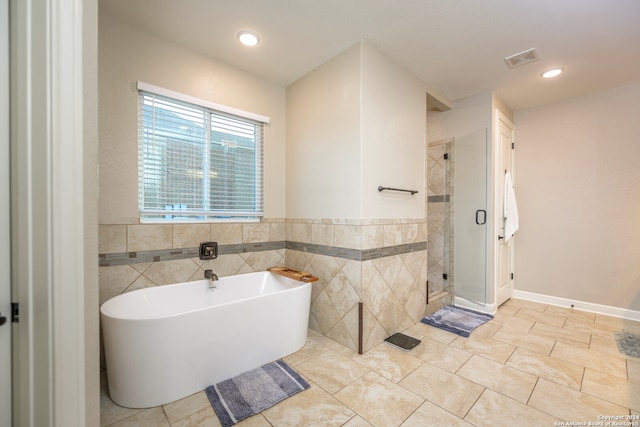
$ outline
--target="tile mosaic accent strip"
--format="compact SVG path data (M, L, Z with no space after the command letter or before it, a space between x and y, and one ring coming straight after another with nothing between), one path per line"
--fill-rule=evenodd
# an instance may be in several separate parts
M99 254L99 266L101 267L121 265L150 262L165 261L193 258L199 258L199 247L193 247L191 248L171 249L117 253ZM272 242L265 242L241 244L218 245L218 255L237 254L241 253L256 252L285 249L285 241L276 241Z
M343 258L356 261L367 261L375 259L412 252L426 250L427 246L427 242L420 242L372 249L362 250L351 249L305 243L286 241L286 248L294 250L335 257Z
M427 250L427 242L420 242L365 250L361 250L330 246L288 241L277 241L273 242L265 242L242 244L219 245L218 250L219 255L235 254L285 249L289 249L357 261L367 261L390 256L419 251ZM150 262L176 260L190 258L198 258L198 247L190 248L158 250L103 254L99 254L99 266L101 267Z
M428 203L434 203L449 202L450 200L450 196L448 195L436 195L432 196L428 196Z

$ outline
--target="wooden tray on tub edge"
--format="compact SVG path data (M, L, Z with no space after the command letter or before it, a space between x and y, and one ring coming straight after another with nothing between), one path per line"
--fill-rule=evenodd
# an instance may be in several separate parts
M294 279L299 281L306 282L314 282L319 280L317 277L309 273L296 270L286 267L271 267L266 270L272 273L277 274Z

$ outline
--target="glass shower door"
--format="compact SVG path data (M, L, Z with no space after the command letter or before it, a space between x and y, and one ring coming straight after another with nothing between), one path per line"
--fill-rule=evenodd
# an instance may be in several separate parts
M452 180L451 197L451 222L453 239L450 250L452 248L453 286L456 297L485 306L487 298L486 285L487 239L488 218L487 211L487 129L482 129L464 137L455 139L452 148L451 176Z

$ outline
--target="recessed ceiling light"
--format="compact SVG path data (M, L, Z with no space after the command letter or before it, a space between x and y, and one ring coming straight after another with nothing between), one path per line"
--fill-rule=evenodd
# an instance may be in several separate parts
M237 35L238 38L240 42L246 46L254 46L258 44L259 42L259 37L254 33L250 31L240 31Z
M542 77L545 78L552 78L557 76L561 74L564 70L564 68L556 68L547 71L541 74Z

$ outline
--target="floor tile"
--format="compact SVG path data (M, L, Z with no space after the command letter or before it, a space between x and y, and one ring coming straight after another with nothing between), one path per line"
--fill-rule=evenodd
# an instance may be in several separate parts
M335 397L352 409L359 415L374 426L398 426L405 420L423 403L424 399L375 373L370 372L336 394Z
M500 314L504 315L513 316L521 307L518 306L513 304L505 303L499 307L499 309L496 314Z
M610 402L632 409L636 411L640 411L640 383L623 379L586 368L582 388L583 392Z
M527 333L523 333L518 331L505 328L501 328L501 330L494 334L493 339L499 341L518 347L527 349L534 352L546 355L550 354L555 344L555 339L543 336L532 334L531 332Z
M405 352L395 348L388 344L383 343L365 353L367 355L358 355L353 357L353 360L359 363L382 376L396 383L405 377L424 362L413 355L416 348L410 352ZM422 342L419 346L424 344Z
M472 427L472 425L458 417L430 402L427 401L416 410L405 422L401 424L401 427L416 427L435 426L458 427Z
M490 389L496 391L523 403L527 402L536 384L538 377L482 357L474 355L456 374Z
M100 410L101 426L107 426L134 415L143 410L139 409L134 409L122 407L114 403L110 398L108 394L108 388L106 382L106 372L102 370L100 380L101 384L100 397Z
M424 361L432 364L450 372L455 372L474 354L457 348L428 338L424 338L422 343L412 350L412 354Z
M109 427L138 427L143 426L166 427L171 427L161 407L153 407L155 408L145 409L130 417L110 425Z
M595 336L606 338L613 336L614 331L622 329L618 328L605 324L599 323L589 323L578 320L572 319L568 319L564 326L567 330L577 331Z
M520 300L510 300L498 310L494 319L477 328L468 339L418 322L404 332L423 341L410 352L403 352L384 343L361 355L310 329L304 349L284 358L312 385L310 389L296 395L255 416L240 422L237 427L302 426L343 426L347 427L396 426L472 426L553 425L554 421L597 421L597 414L640 414L640 360L619 354L613 334L616 330L640 328L640 323L576 310ZM159 408L127 409L113 403L106 392L106 374L101 375L101 425L112 427L155 427L159 426L186 427L219 427L220 423L203 391ZM560 317L566 319L563 327L558 326Z
M262 412L261 415L274 426L341 426L352 418L355 414L354 412L311 381L310 388L293 396Z
M627 370L626 361L624 357L588 349L577 349L573 346L562 342L557 342L550 356L562 360L581 366L626 379L627 377Z
M406 332L409 335L419 338L424 337L432 339L446 344L450 343L459 336L455 334L429 325L427 325L420 322L412 327L407 329Z
M472 336L468 338L459 337L451 343L452 346L490 359L501 363L505 363L515 349L514 345L509 344L498 341L491 338L476 338Z
M584 368L574 364L558 359L542 355L518 348L514 352L507 363L507 365L512 367L571 388L578 390L580 389Z
M371 427L372 425L368 422L358 415L357 415L352 418L347 423L342 426L344 427Z
M540 378L528 403L528 405L559 418L563 420L569 420L579 422L598 422L598 415L611 414L623 414L627 413L628 409L592 396Z
M564 315L552 314L529 309L525 308L521 308L514 316L515 317L534 321L538 323L542 323L555 326L562 327L567 319Z
M604 353L616 355L622 355L619 351L613 334L610 334L606 336L592 335L590 344L589 349Z
M497 332L502 328L500 324L489 321L489 322L482 324L472 331L474 338L490 338Z
M522 426L533 427L537 426L544 427L554 426L556 421L562 421L552 416L517 401L509 398L491 390L487 389L480 397L476 403L467 414L465 420L477 426Z
M638 335L640 335L640 322L636 321L634 321L626 320L624 324L623 325L623 329L624 331Z
M594 323L595 317L595 313L585 312L587 311L578 310L574 308L554 306L549 305L545 310L544 313L563 315L568 319L579 320L588 323Z
M459 417L463 417L482 392L484 387L459 376L432 365L425 363L406 378L398 384Z
M330 349L316 339L309 337L305 345L301 350L283 358L286 363L293 367L323 353Z
M333 394L367 373L369 369L347 357L333 351L329 350L318 355L296 366L296 370L310 379L331 394Z
M540 323L536 323L528 333L564 342L572 345L578 347L588 348L592 334L586 332L573 330L561 327Z
M500 311L495 314L494 319L489 322L500 325L505 329L511 330L522 333L527 333L535 323L535 321L509 315L505 315Z
M333 340L314 331L314 338L320 343L330 349L347 357L351 357L358 353L351 349L346 347L339 343Z
M171 422L171 427L220 427L222 426L219 420L212 407L210 406L186 417L176 422ZM238 425L243 427L247 427L246 425L238 424ZM259 417L262 418L266 424L265 418Z
M540 303L521 299L511 298L500 307L500 311L504 307L508 309L511 307L516 307L520 309L525 308L529 310L533 310L543 312L548 308L547 304Z
M633 359L629 358L627 361L627 365L628 379L631 381L639 382L640 384L640 359Z
M164 411L170 423L173 423L181 419L200 411L201 410L211 406L210 402L205 392L200 392L163 406Z
M266 420L262 414L258 414L241 421L234 426L241 427L272 427L272 424ZM197 423L194 427L201 427Z
M594 323L609 327L613 330L622 330L629 321L622 318L601 314L596 314L595 318Z

